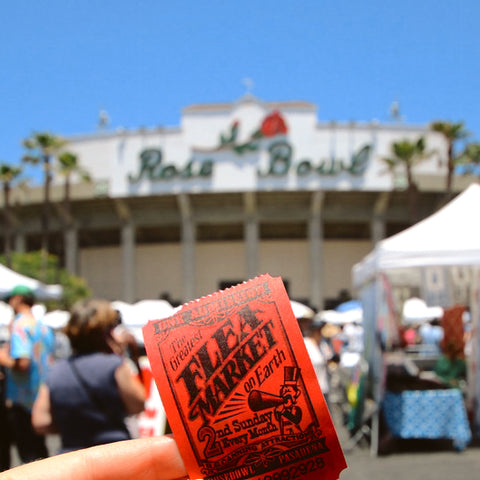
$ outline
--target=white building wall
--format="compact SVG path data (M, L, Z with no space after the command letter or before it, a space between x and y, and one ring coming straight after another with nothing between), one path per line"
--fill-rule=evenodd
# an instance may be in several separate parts
M173 299L182 299L181 256L181 244L163 244L159 245L141 245L136 248L136 265L135 280L137 300L147 298L156 299L161 293L168 292ZM310 279L308 240L266 240L260 242L260 256L259 274L268 273L273 276L281 276L290 282L290 296L294 298L310 298L309 277ZM195 296L200 297L218 290L219 280L240 280L245 279L244 243L238 240L228 242L203 242L196 245L196 267ZM120 247L102 247L82 250L80 254L81 275L85 277L92 291L94 296L110 299L122 299L123 291L123 277ZM351 282L351 268L371 250L371 242L366 240L325 240L324 245L323 276L323 297L336 297L341 289L348 287L353 294Z
M79 255L80 275L84 277L89 287L91 288L93 297L104 298L110 300L121 299L123 288L123 276L122 259L120 247L96 247L94 248L82 249Z
M289 281L289 293L291 297L296 298L309 297L309 271L308 244L307 240L265 240L260 243L260 273L268 273L273 276L280 276Z
M257 140L251 137L276 106L256 100L218 106L206 105L184 110L179 127L116 131L69 139L69 148L78 154L81 165L87 168L95 181L109 180L109 195L114 196L128 196L190 192L258 191L281 190L359 190L390 191L395 184L382 158L391 155L391 142L407 139L414 142L421 136L425 136L427 152L437 152L415 167L415 174L445 175L446 144L441 134L430 131L427 126L410 126L401 124L357 123L318 123L316 109L312 104L309 108L296 107L294 102L282 104L278 107L287 126L287 133ZM291 148L290 167L272 176L269 172L273 154L269 149L282 141L284 160L287 147ZM162 161L150 170L151 178L145 173L137 177L143 164L139 157L146 148L161 151ZM181 172L185 170L190 160L194 160L196 175L187 178L179 174L165 178L158 174L167 166ZM220 145L220 136L230 137L232 123L238 121L238 135L233 144ZM198 177L199 167L207 160L213 162L211 175ZM353 155L357 156L363 150L365 163L356 164L357 172L350 171ZM298 173L297 166L307 160L311 167L310 173ZM239 153L232 148L244 145L247 141L252 149ZM334 174L329 173L333 159L335 165ZM276 155L281 155L277 148Z
M162 244L160 245L143 245L137 246L135 254L135 295L137 300L144 299L157 299L162 292L168 292L173 299L182 298L181 261L180 244ZM92 296L106 298L110 300L123 299L123 273L120 247L100 247L84 249L80 252L80 272L92 290Z
M351 280L351 271L354 264L362 260L364 256L368 254L373 247L371 242L367 240L325 240L324 244L323 297L328 298L336 297L341 289L348 288L351 294L354 295L353 286Z
M241 280L245 278L245 261L244 244L240 241L230 241L228 242L204 242L196 244L196 297L209 294L218 290L218 282L221 280Z
M136 253L136 295L137 299L158 299L159 295L165 292L170 294L171 298L176 299L182 299L181 256L181 249L179 244L169 243L170 244L152 245L143 245L137 246Z

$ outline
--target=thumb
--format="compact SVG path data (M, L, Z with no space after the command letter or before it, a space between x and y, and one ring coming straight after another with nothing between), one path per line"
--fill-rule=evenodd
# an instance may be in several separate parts
M57 480L68 478L72 480L129 480L133 478L137 480L175 480L188 478L176 444L172 437L158 437L123 441L76 451L52 457L15 468L0 474L0 480L38 480L42 479Z

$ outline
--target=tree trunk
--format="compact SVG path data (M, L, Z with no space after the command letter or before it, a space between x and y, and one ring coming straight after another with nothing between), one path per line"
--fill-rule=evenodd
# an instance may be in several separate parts
M447 197L450 197L452 191L453 177L454 170L455 164L454 166L453 149L453 143L450 141L448 141L448 151L447 168L446 189Z
M70 189L71 191L70 182L70 174L67 174L65 178L64 191L64 201L63 199L64 204L64 208L68 218L70 219L71 215L70 196Z
M6 260L7 267L11 268L11 258L12 250L11 241L12 233L10 213L10 186L8 182L5 182L3 187L4 199L4 215L5 223L4 246L4 253Z
M41 223L42 227L41 242L41 270L42 280L46 282L49 247L49 230L50 208L50 187L51 183L50 160L49 155L45 154L43 159L44 169L44 198Z
M413 181L413 176L411 168L407 166L407 177L408 187L407 194L408 198L409 216L409 220L412 225L416 223L418 215L417 208L417 186L414 180Z

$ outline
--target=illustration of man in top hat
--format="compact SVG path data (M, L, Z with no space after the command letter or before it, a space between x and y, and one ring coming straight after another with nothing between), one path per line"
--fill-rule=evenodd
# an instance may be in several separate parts
M277 406L274 411L275 417L279 423L280 431L280 435L297 433L301 431L300 422L302 418L302 411L300 407L296 405L297 399L301 393L298 387L297 382L300 374L300 370L298 367L288 366L284 366L284 383L281 387L280 392L280 397L283 398L283 404Z

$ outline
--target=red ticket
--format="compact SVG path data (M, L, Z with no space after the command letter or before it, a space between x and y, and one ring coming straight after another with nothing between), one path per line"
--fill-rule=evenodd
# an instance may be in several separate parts
M259 480L321 479L334 480L347 465L296 320L281 279L263 275L247 282L189 303L169 318L150 321L143 329L146 349L171 428L190 477L214 480L254 479Z

